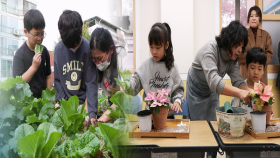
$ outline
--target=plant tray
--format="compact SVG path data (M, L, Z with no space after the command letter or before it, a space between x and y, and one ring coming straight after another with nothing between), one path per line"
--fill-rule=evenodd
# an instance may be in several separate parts
M181 133L175 132L162 132L155 129L153 129L149 132L141 132L139 128L139 124L138 123L132 128L130 133L129 134L130 137L133 138L189 138L190 124L190 123L189 119L167 119L166 126L167 127L169 126L174 128L178 125L176 124L181 124L181 122L182 120L183 124L186 124L188 128L188 131L186 132Z
M256 139L265 139L273 137L279 137L279 142L280 140L280 132L268 132L260 133L256 133L250 128L251 124L251 120L247 120L246 122L246 126L245 129L250 135ZM269 124L272 125L273 125L277 122L280 122L280 119L274 119L270 120Z

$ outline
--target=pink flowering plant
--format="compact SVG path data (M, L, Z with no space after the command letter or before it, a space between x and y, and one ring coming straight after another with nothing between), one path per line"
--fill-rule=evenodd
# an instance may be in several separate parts
M170 97L169 92L172 90L170 89L167 90L163 89L161 90L157 90L157 92L149 92L146 98L145 97L145 102L147 103L150 108L151 111L155 110L155 115L160 112L160 107L165 107L170 109L169 104L170 104L170 100L169 102L168 97Z
M261 111L263 106L268 106L273 104L274 102L273 94L274 95L272 92L272 86L270 85L265 85L258 83L254 83L254 93L252 93L249 95L253 97L252 101L255 102L256 106L259 111Z

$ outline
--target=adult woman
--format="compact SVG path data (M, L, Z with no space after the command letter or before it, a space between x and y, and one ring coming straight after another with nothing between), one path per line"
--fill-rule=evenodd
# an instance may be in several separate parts
M219 106L219 94L230 96L234 96L239 98L249 105L250 101L249 95L250 90L243 80L241 75L239 72L239 64L237 59L239 55L243 52L247 44L247 31L245 27L238 21L232 21L227 27L223 28L220 35L216 37L216 40L212 40L207 43L198 51L190 69L189 69L187 81L187 93L186 97L188 102L190 117L191 120L216 120L215 108ZM222 80L226 73L229 75L233 86L227 84Z
M114 78L119 78L118 67L117 54L115 45L112 37L110 33L107 29L101 28L97 28L92 32L89 43L91 54L91 60L94 61L98 69L97 74L97 78L98 84L100 84L102 88L104 93L107 95L109 99L114 93L120 90L120 88L117 84ZM107 110L99 119L98 121L102 121L106 122L110 120L112 118L110 118L105 115L111 112ZM88 111L89 113L94 112L98 112L96 111L98 110L93 107L88 107ZM96 118L91 118L91 124L96 123ZM111 101L109 100L109 104L112 106L116 106L110 102Z
M248 13L247 22L248 22L250 26L248 30L248 43L243 54L241 54L239 58L240 66L240 72L242 75L243 79L247 79L248 77L248 73L247 73L245 64L246 62L246 57L247 51L253 47L259 47L263 49L267 56L267 62L264 71L263 77L261 78L261 82L262 82L267 85L267 64L270 62L273 55L272 41L269 33L259 28L259 25L262 21L262 14L261 10L258 6L254 6L252 7L251 7Z

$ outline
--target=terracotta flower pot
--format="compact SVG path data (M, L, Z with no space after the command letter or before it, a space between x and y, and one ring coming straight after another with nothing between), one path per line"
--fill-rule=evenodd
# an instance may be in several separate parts
M166 127L166 124L168 112L168 108L166 107L160 107L160 109L159 114L158 112L155 116L155 110L154 110L152 115L153 121L153 122L155 129L162 129Z
M269 123L271 116L271 112L273 108L273 105L269 105L269 106L264 105L263 107L262 105L262 111L265 111L266 113L266 124L270 124ZM255 111L259 111L257 108L255 103L254 102L252 103L253 107L254 112Z

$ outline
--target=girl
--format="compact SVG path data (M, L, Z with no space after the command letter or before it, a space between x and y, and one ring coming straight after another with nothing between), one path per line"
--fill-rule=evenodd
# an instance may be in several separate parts
M248 96L251 90L244 82L240 73L239 68L238 57L243 53L248 41L247 32L246 28L238 21L232 21L227 27L223 28L220 35L216 37L216 40L212 40L205 44L197 53L190 69L189 69L187 81L187 92L186 98L188 102L190 117L191 120L216 120L215 108L219 106L219 94L237 97L244 101L246 105L251 102ZM233 86L227 84L222 80L226 73L230 76L231 80Z
M174 104L172 104L171 109L168 113L168 118L174 118L174 111L178 112L181 111L181 107L184 103L184 89L182 80L178 71L178 66L174 63L173 48L171 40L171 29L167 23L157 23L152 26L148 38L150 49L151 57L145 61L143 63L138 69L136 69L134 74L131 78L129 83L133 90L133 95L138 94L144 88L144 94L143 99L149 91L155 92L159 89L171 89L170 93L171 95L170 102Z
M97 71L97 78L98 84L100 84L105 94L108 95L108 100L110 105L115 107L115 105L109 100L112 95L116 92L120 90L120 88L117 84L114 78L119 78L117 57L116 48L112 37L110 33L107 29L101 28L97 28L92 32L89 43L91 54L91 60L94 61L97 66L98 70ZM109 111L106 111L99 119L98 121L102 121L106 122L110 120L112 118L110 118L105 115L109 113ZM91 123L93 124L97 122L96 118L91 118ZM89 113L93 112L93 107L88 107L88 111Z

